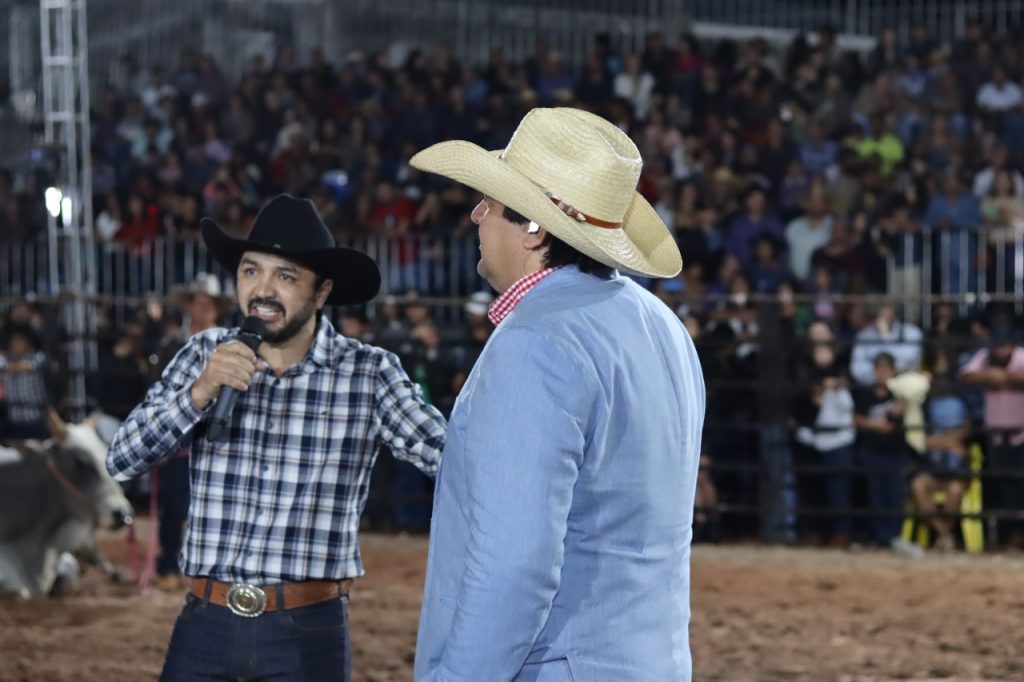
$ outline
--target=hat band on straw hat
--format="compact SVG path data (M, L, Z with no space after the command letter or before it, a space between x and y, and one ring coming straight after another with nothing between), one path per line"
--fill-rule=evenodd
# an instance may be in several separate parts
M545 192L546 196L564 213L578 222L585 223L598 227L606 229L617 229L621 227L622 223L617 223L603 220L586 215L574 207L562 201L550 192Z
M467 141L454 140L435 144L410 158L411 167L446 176L495 199L580 252L610 267L646 277L672 277L680 272L682 264L678 246L664 220L636 188L642 173L642 158L635 144L624 132L605 119L581 110L536 108L527 113L503 150L488 150Z

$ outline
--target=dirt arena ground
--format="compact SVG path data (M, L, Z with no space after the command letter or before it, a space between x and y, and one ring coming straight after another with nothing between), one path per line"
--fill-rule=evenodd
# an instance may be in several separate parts
M694 552L692 641L695 681L737 681L880 682L884 680L1024 680L1024 559L1003 556L935 557L914 561L882 553L847 553L769 548L700 546ZM87 572L80 593L66 598L34 601L0 600L0 682L143 682L156 679L181 596L158 591L140 597L131 586L107 584L94 569ZM423 538L369 536L362 539L368 575L355 586L352 597L353 679L357 682L407 682L410 678L426 544ZM104 538L103 543L114 561L127 561L123 536Z

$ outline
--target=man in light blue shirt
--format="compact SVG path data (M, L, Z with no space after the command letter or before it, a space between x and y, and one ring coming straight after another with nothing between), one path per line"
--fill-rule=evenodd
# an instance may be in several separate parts
M789 248L789 268L801 283L808 281L811 273L811 258L815 250L826 245L832 239L833 217L829 214L826 199L821 192L813 191L805 198L805 213L789 223L786 228L785 235Z
M630 138L602 118L574 109L535 109L524 118L505 150L493 153L461 140L441 143L414 156L411 165L464 182L485 195L471 216L480 227L480 273L500 294L488 310L495 329L455 403L436 489L426 582L414 675L418 682L569 682L573 680L690 681L689 566L694 496L705 404L704 385L693 343L679 320L659 301L617 270L646 277L673 277L682 267L677 246L655 211L635 190L642 163Z
M879 309L876 317L872 323L858 332L853 343L850 366L850 373L857 385L870 386L874 381L874 368L875 358L882 353L890 354L894 359L897 372L915 370L919 368L922 350L923 334L920 328L909 322L897 320L894 305L883 305Z

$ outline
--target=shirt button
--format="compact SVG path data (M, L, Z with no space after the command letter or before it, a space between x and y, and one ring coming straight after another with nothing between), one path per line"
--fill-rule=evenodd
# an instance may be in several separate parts
M268 423L268 429L272 430L272 429L276 428L276 426L275 422L272 422Z
M270 468L269 465L263 465L262 467L262 471L265 472L269 471Z
M253 551L251 550L247 550L246 552L246 556L250 557L253 556Z

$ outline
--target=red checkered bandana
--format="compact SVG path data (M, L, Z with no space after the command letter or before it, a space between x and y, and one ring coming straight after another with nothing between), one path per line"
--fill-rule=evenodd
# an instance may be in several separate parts
M544 268L521 278L492 302L488 310L488 317L495 326L499 325L515 308L520 301L533 287L558 268Z

